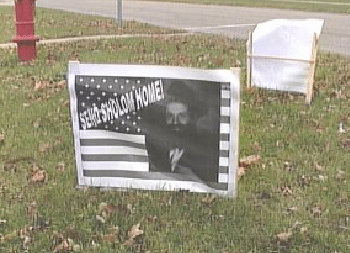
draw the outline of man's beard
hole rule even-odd
[[[173,144],[177,143],[178,146],[183,146],[181,147],[187,146],[188,142],[193,138],[193,134],[194,134],[192,130],[194,130],[189,126],[191,125],[180,125],[170,124],[168,125],[167,126],[168,130],[169,138]]]
[[[179,136],[188,135],[190,131],[190,127],[188,125],[174,124],[168,124],[167,126],[169,130],[170,130],[172,134]]]

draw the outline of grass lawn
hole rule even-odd
[[[288,9],[305,11],[320,12],[324,12],[345,13],[350,14],[350,0],[314,0],[316,1],[308,0],[253,0],[170,0],[166,2],[179,2],[199,4],[220,5],[235,6],[258,7]],[[153,1],[165,1],[163,0],[150,0]]]
[[[303,104],[304,98],[293,94],[255,90],[245,91],[245,51],[244,41],[232,40],[224,37],[207,35],[195,35],[184,37],[178,36],[172,38],[126,39],[118,40],[114,39],[66,44],[38,45],[38,58],[33,64],[25,65],[17,62],[15,50],[0,50],[0,228],[0,252],[68,252],[74,248],[75,252],[199,252],[245,253],[250,252],[349,252],[350,246],[350,154],[350,86],[350,60],[337,55],[319,54],[316,68],[314,100],[310,107]],[[101,191],[95,188],[75,189],[75,179],[74,154],[68,102],[68,91],[63,78],[69,59],[78,59],[82,62],[140,64],[154,64],[208,68],[228,68],[240,60],[242,68],[242,82],[240,128],[240,157],[259,153],[262,162],[251,167],[239,181],[237,199],[209,198],[205,195],[180,192],[114,191]],[[144,233],[130,242],[130,229],[137,233],[139,227]],[[72,22],[82,15],[71,14],[65,17],[66,23]],[[340,134],[338,127],[341,122],[347,131]],[[148,27],[151,33],[159,30]]]
[[[127,34],[160,33],[171,33],[176,32],[172,29],[158,28],[150,25],[128,21],[123,22],[122,27],[118,27],[118,25],[113,18],[97,17],[80,14],[74,14],[74,19],[71,18],[71,14],[67,12],[40,8],[36,8],[35,25],[35,32],[39,37],[41,39],[49,39],[73,37],[82,36],[106,34]],[[12,38],[15,34],[14,10],[13,7],[5,6],[0,6],[0,43],[10,43]]]

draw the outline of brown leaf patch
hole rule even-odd
[[[277,239],[281,242],[286,242],[290,240],[292,236],[292,234],[290,233],[284,233],[286,232],[278,234],[277,235]]]
[[[302,175],[298,177],[297,185],[302,187],[307,186],[309,186],[312,180],[312,177],[303,175]]]
[[[59,172],[61,172],[65,170],[65,166],[64,162],[60,162],[56,167],[55,165],[55,170]]]
[[[33,165],[30,172],[30,175],[29,179],[31,184],[36,185],[41,185],[47,182],[48,179],[47,172],[41,169],[36,165]]]
[[[260,161],[260,156],[258,155],[250,155],[252,156],[245,157],[239,160],[239,166],[244,167],[250,166],[256,164],[258,164]]]
[[[0,135],[0,144],[3,144],[5,141],[5,133],[2,132]]]
[[[28,205],[27,208],[27,213],[26,211],[27,218],[32,220],[33,219],[37,216],[38,211],[37,210],[37,205],[36,201],[34,201]]]
[[[340,182],[345,180],[345,177],[346,175],[344,171],[339,170],[336,175],[336,177],[335,175],[336,180]]]
[[[135,244],[135,239],[139,236],[143,234],[143,230],[140,230],[140,224],[135,224],[137,225],[133,225],[131,229],[128,232],[128,239],[124,241],[123,245],[134,246]]]
[[[215,198],[216,197],[212,195],[208,195],[204,197],[203,197],[201,201],[202,201],[202,203],[206,204],[210,204],[214,202]]]
[[[115,212],[116,214],[117,208],[116,206],[112,204],[108,204],[104,202],[103,202],[101,203],[100,204],[99,209],[99,213],[103,218],[107,218],[107,219],[111,218],[111,217]]]
[[[31,233],[33,229],[31,227],[25,226],[24,228],[20,229],[19,233],[19,237],[21,240],[22,248],[26,250],[28,250],[30,245],[32,244],[32,235]]]
[[[49,143],[41,143],[40,145],[39,143],[38,150],[38,151],[43,153],[48,151],[52,148],[51,147]]]
[[[70,102],[71,101],[67,100],[63,102],[62,105],[64,107],[69,107],[70,103]]]
[[[282,196],[285,197],[291,196],[293,193],[291,189],[289,188],[291,187],[286,186],[282,186],[281,188],[280,186],[280,191]]]
[[[110,233],[105,235],[102,235],[101,238],[102,241],[107,244],[114,244],[118,241],[119,229],[116,227],[112,227],[108,229]]]
[[[17,165],[16,160],[6,160],[3,165],[3,170],[8,171],[12,170],[16,171],[17,169]]]
[[[53,235],[53,242],[51,248],[51,250],[55,253],[61,253],[70,252],[72,249],[72,245],[70,245],[68,240],[64,238],[63,234],[59,233],[57,233]]]
[[[54,142],[54,146],[57,146],[63,143],[63,137],[61,136],[57,136],[59,137],[55,138]]]
[[[238,170],[237,176],[238,178],[238,180],[245,175],[246,171],[246,167],[242,167],[240,166]]]
[[[340,146],[343,148],[349,148],[350,146],[350,139],[344,139],[346,140],[341,140],[340,142]]]
[[[315,164],[315,170],[320,173],[322,173],[326,170],[325,169],[322,165],[321,167],[316,161]]]
[[[320,207],[316,206],[311,209],[311,213],[315,218],[319,218],[321,215],[321,211]]]

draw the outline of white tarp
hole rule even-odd
[[[318,39],[322,29],[324,21],[320,19],[290,20],[284,19],[276,19],[270,21],[258,24],[252,35],[252,46],[251,85],[270,89],[296,92],[307,93],[308,81],[308,76],[311,70],[309,61],[312,60],[312,55],[314,36]],[[297,61],[287,60],[280,59],[297,59]],[[269,57],[278,59],[266,59]],[[262,56],[267,56],[267,58],[261,57]]]

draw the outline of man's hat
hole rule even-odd
[[[180,102],[185,104],[189,107],[188,108],[190,112],[191,110],[195,104],[195,95],[193,90],[187,85],[186,85],[184,81],[178,80],[172,80],[169,87],[166,91],[165,94],[166,98],[166,102]]]

